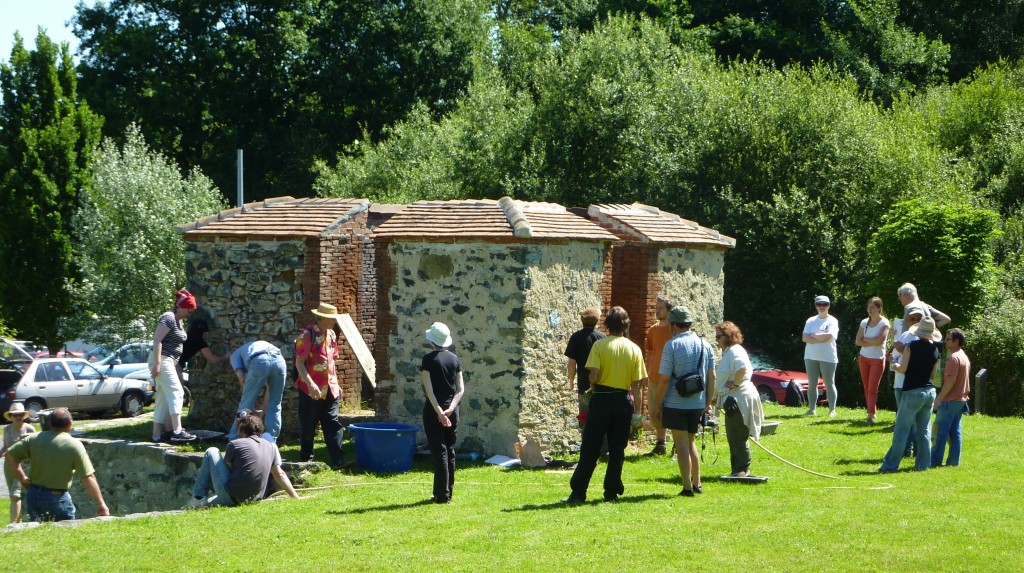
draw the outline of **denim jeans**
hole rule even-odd
[[[282,403],[287,368],[285,360],[275,348],[253,358],[250,362],[243,386],[241,399],[237,411],[254,408],[265,386],[269,389],[265,415],[266,432],[276,439],[280,434],[282,423],[281,419]],[[237,422],[236,418],[228,434],[228,439],[232,440],[238,437]]]
[[[916,449],[914,469],[919,471],[929,469],[931,460],[930,441],[930,428],[931,410],[936,395],[935,388],[930,385],[926,387],[903,391],[897,414],[892,444],[885,457],[879,470],[888,472],[897,470],[902,459],[907,438],[912,427],[916,434],[915,443]]]
[[[947,438],[949,442],[949,452],[946,462],[946,466],[958,466],[960,462],[962,439],[962,417],[969,409],[968,403],[963,401],[940,402],[935,422],[937,435],[934,445],[931,450],[931,463],[932,467],[942,465]]]
[[[75,519],[76,508],[69,493],[65,490],[62,494],[50,489],[34,485],[30,485],[25,495],[26,511],[31,521],[59,521]]]
[[[913,453],[913,445],[916,437],[916,433],[913,427],[912,427],[907,437],[904,447],[904,457],[910,457]],[[898,414],[899,405],[902,398],[902,388],[894,388],[894,391]]]
[[[836,406],[838,396],[835,381],[835,375],[837,367],[837,363],[825,362],[817,360],[804,359],[805,367],[808,379],[808,403],[810,411],[816,411],[818,396],[818,390],[817,381],[819,377],[823,378],[826,389],[829,410],[833,411]]]
[[[197,498],[206,498],[211,491],[217,496],[212,500],[210,504],[230,506],[235,505],[226,488],[230,475],[230,471],[219,449],[212,446],[205,452],[202,463],[196,477],[193,492],[193,496]]]

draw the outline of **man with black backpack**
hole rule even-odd
[[[701,424],[701,415],[713,411],[715,379],[715,356],[710,344],[691,330],[693,320],[690,312],[686,306],[676,306],[668,314],[673,336],[666,344],[662,354],[659,370],[659,380],[652,405],[652,418],[671,430],[683,487],[679,495],[690,497],[703,492],[700,475],[700,460],[695,441],[695,436]]]

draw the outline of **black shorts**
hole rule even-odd
[[[702,409],[685,409],[663,408],[662,417],[662,426],[667,429],[687,432],[693,434],[697,434],[700,424],[700,420],[704,410]]]

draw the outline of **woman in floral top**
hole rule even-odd
[[[343,468],[342,445],[342,425],[338,418],[338,413],[341,394],[335,369],[335,360],[338,355],[338,342],[334,327],[338,319],[337,307],[321,302],[319,308],[311,312],[319,318],[316,323],[305,328],[295,343],[295,363],[298,374],[296,385],[299,391],[299,406],[300,462],[313,460],[314,437],[318,421],[322,428],[332,469]]]

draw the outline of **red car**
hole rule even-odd
[[[808,380],[805,372],[783,370],[773,363],[771,359],[759,351],[750,351],[749,355],[753,368],[751,380],[757,389],[762,402],[773,402],[790,406],[800,406],[807,403],[807,396]],[[827,403],[824,381],[819,379],[818,386],[818,403]],[[794,384],[799,390],[799,398],[790,386]]]

